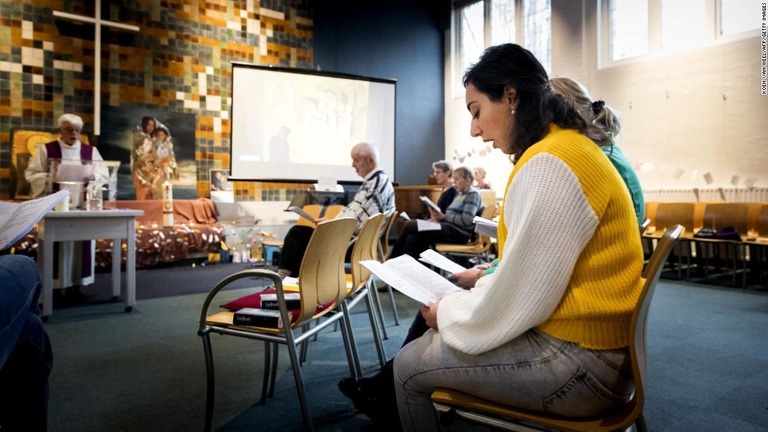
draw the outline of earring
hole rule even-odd
[[[511,109],[510,112],[511,115],[515,115],[515,109]]]

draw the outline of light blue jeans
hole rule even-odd
[[[490,400],[525,409],[575,417],[595,415],[611,407],[628,401],[634,391],[628,349],[592,351],[581,348],[576,344],[559,340],[536,329],[532,329],[506,344],[491,351],[477,355],[466,354],[455,350],[443,343],[439,332],[431,330],[401,349],[394,360],[394,376],[400,420],[405,431],[439,431],[440,427],[430,396],[435,388],[444,387],[459,390]]]

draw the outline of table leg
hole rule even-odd
[[[120,296],[121,292],[121,238],[116,238],[112,239],[113,243],[112,252],[112,295],[114,301]]]
[[[130,312],[135,303],[135,295],[136,289],[135,282],[136,258],[135,254],[136,250],[136,244],[135,223],[134,218],[129,218],[128,223],[127,237],[126,266],[126,289],[127,293],[126,298],[127,305],[126,308],[126,312]]]
[[[38,246],[38,265],[42,278],[42,298],[43,304],[42,317],[45,319],[52,314],[53,280],[53,251],[54,241],[39,239]]]

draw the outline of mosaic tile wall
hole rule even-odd
[[[163,109],[197,115],[196,138],[197,188],[199,196],[209,196],[209,169],[229,168],[230,104],[230,65],[233,61],[304,68],[312,68],[312,0],[135,0],[103,5],[102,20],[138,26],[139,32],[112,28],[102,23],[101,47],[95,47],[95,25],[55,16],[54,11],[91,18],[95,15],[94,1],[28,0],[0,2],[0,199],[11,198],[11,131],[17,129],[52,130],[59,115],[65,112],[76,112],[84,118],[86,133],[94,125],[94,52],[102,53],[100,105],[103,114],[112,107],[127,106]],[[265,200],[288,199],[309,185],[235,182],[236,200]]]

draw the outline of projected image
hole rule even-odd
[[[311,73],[291,73],[286,71],[234,65],[233,69],[232,160],[232,177],[240,179],[288,179],[305,180],[325,177],[348,181],[360,181],[351,167],[350,150],[356,144],[364,141],[376,145],[380,150],[385,171],[394,159],[394,83],[362,79],[350,79]]]

